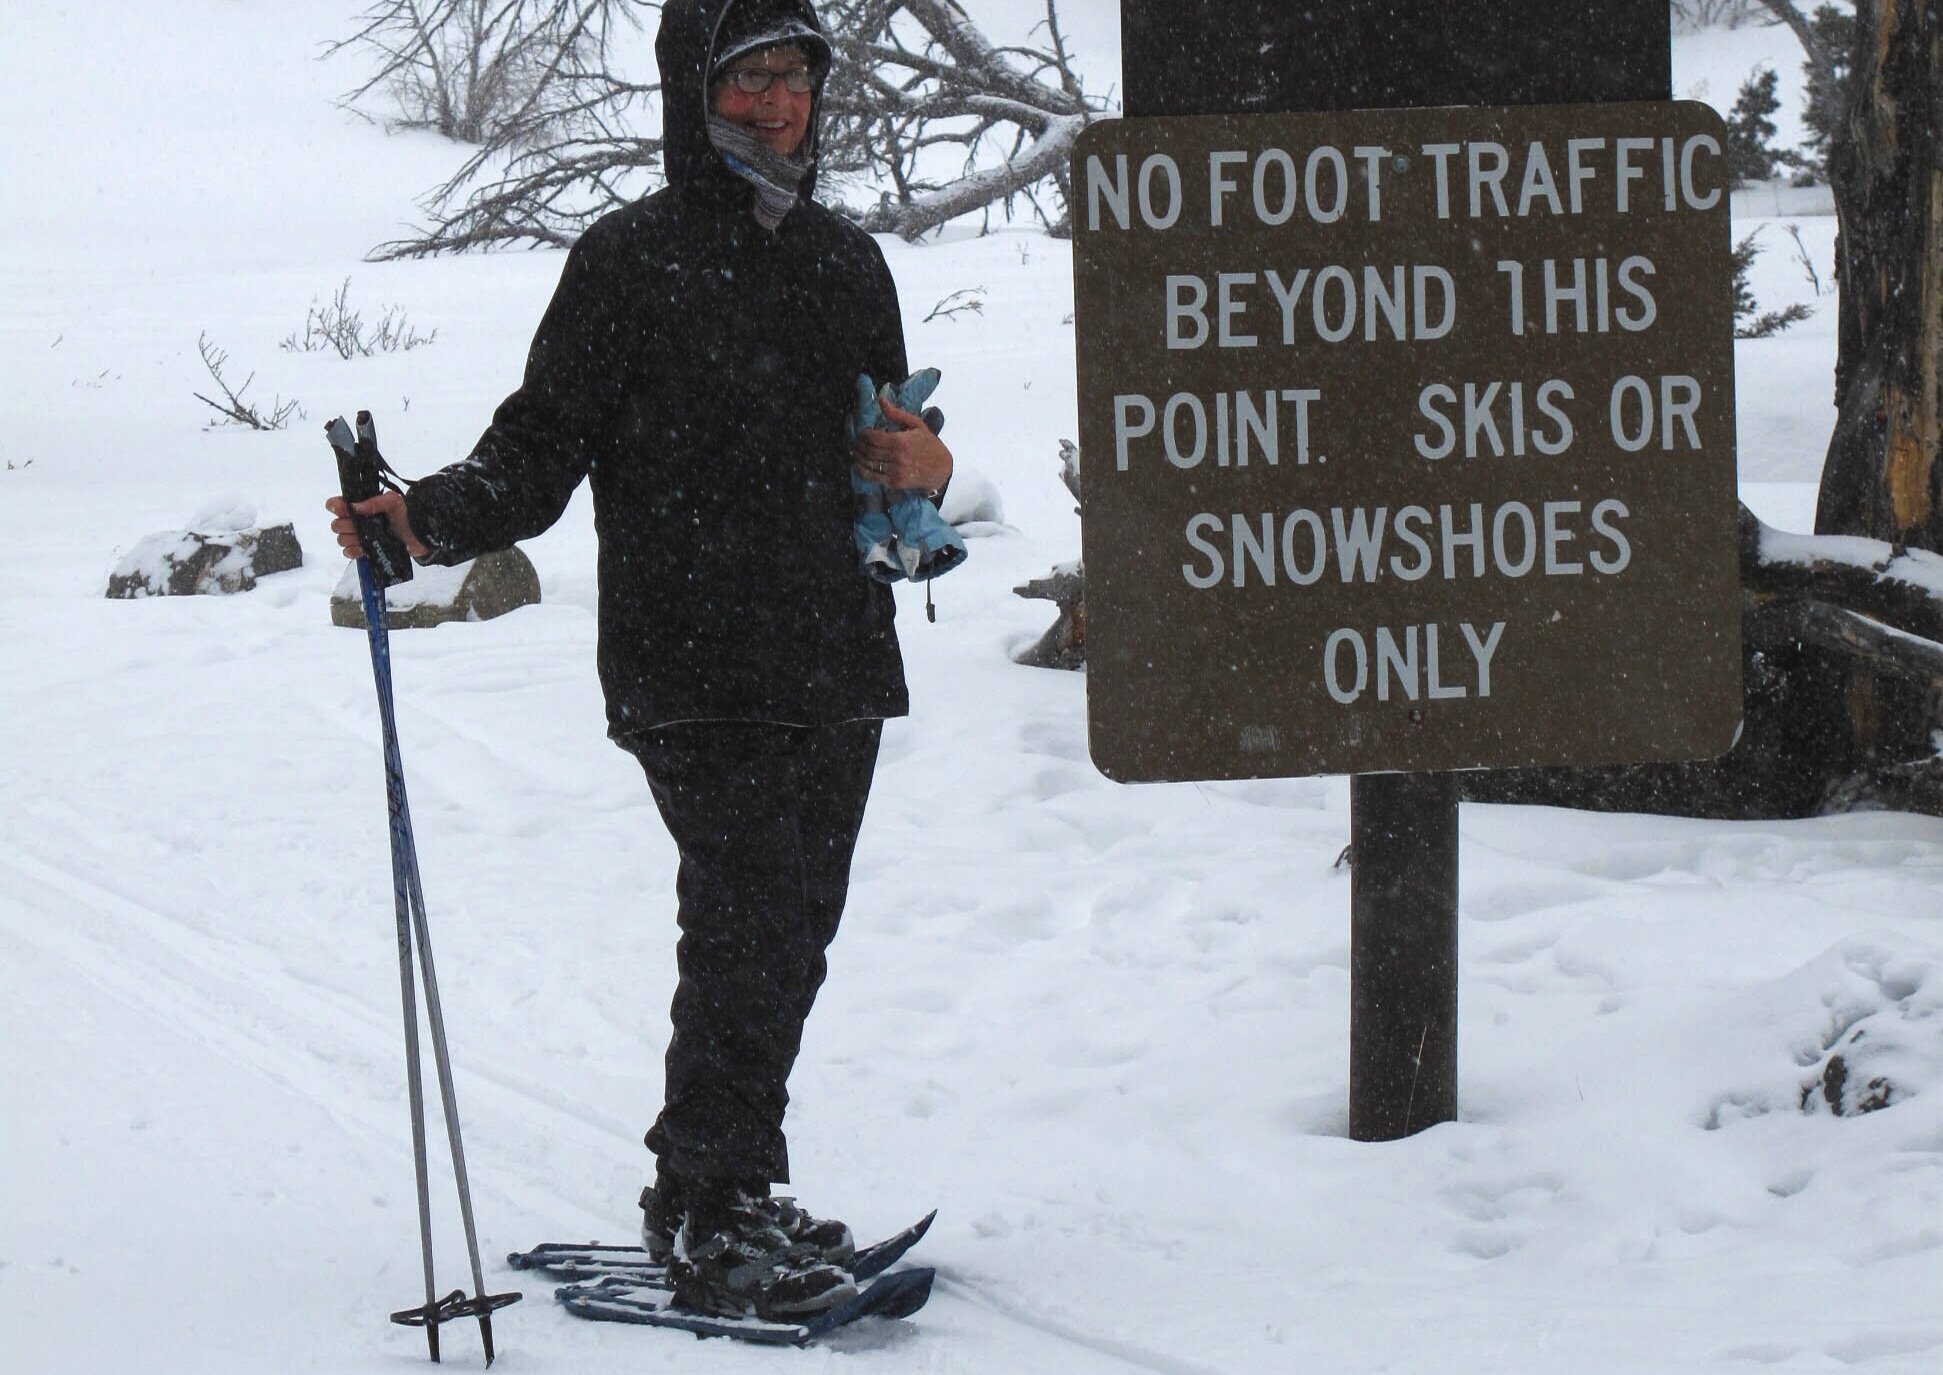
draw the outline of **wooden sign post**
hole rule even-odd
[[[1729,247],[1723,129],[1709,109],[1670,103],[1665,0],[1388,0],[1306,9],[1272,0],[1122,0],[1126,119],[1093,125],[1074,150],[1073,181],[1081,436],[1089,462],[1085,521],[1091,750],[1102,771],[1123,781],[1353,774],[1351,1134],[1362,1140],[1404,1135],[1456,1115],[1456,768],[1710,757],[1729,747],[1740,712]]]

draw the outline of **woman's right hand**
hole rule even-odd
[[[334,517],[331,526],[346,559],[361,558],[365,552],[359,539],[352,514],[362,517],[382,516],[413,559],[423,559],[430,551],[410,526],[404,495],[395,491],[386,491],[349,507],[341,496],[333,496],[324,504]]]

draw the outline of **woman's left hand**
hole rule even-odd
[[[892,489],[937,493],[951,477],[954,467],[951,452],[925,424],[921,416],[879,397],[884,416],[902,428],[895,430],[868,429],[861,432],[851,454],[858,475]]]

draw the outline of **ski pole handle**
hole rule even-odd
[[[368,500],[383,491],[381,458],[376,447],[374,429],[368,412],[359,412],[356,435],[340,416],[327,423],[326,432],[337,459],[341,493],[348,505]],[[382,517],[361,516],[349,511],[378,587],[383,588],[409,580],[413,575],[412,564],[404,545]]]

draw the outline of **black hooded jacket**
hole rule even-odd
[[[583,476],[590,478],[599,544],[599,666],[613,736],[679,721],[730,719],[809,725],[904,714],[907,700],[889,590],[861,572],[851,530],[855,513],[844,430],[858,374],[900,380],[908,371],[894,284],[873,239],[809,199],[814,173],[777,231],[764,230],[752,213],[753,188],[724,164],[707,137],[707,76],[721,19],[738,0],[667,0],[657,41],[664,105],[666,188],[597,221],[574,246],[530,350],[522,386],[503,402],[470,456],[413,486],[407,513],[437,563],[455,563],[538,534],[556,521]],[[821,29],[809,0],[759,0],[790,5]]]

